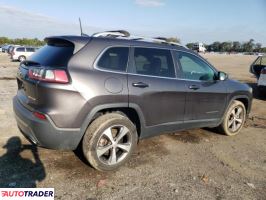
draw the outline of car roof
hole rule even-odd
[[[177,45],[173,45],[162,43],[151,42],[138,40],[130,39],[125,38],[125,39],[120,38],[102,37],[79,36],[68,35],[64,36],[54,36],[46,37],[45,40],[47,42],[50,40],[56,39],[69,41],[75,45],[75,51],[73,52],[77,52],[79,49],[92,40],[98,42],[102,43],[106,43],[111,46],[119,45],[123,46],[123,45],[127,46],[131,46],[131,45],[135,46],[144,47],[157,48],[173,50],[179,50],[186,51],[191,53],[196,54],[195,52],[186,48],[182,46]]]
[[[21,48],[25,48],[25,46],[15,46],[14,49]]]

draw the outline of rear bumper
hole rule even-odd
[[[13,99],[13,108],[18,126],[23,135],[32,142],[39,146],[51,149],[57,149],[72,150],[76,149],[78,145],[82,138],[83,134],[78,128],[73,129],[67,128],[65,129],[56,127],[50,118],[46,116],[47,120],[41,120],[35,117],[31,111],[26,108],[21,104],[16,96]]]

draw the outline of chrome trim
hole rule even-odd
[[[176,78],[166,77],[156,76],[148,75],[138,74],[130,73],[126,73],[129,75],[141,76],[155,78],[168,79],[175,80],[179,80],[175,77]]]
[[[98,55],[93,64],[93,68],[99,71],[107,72],[112,73],[127,75],[132,75],[148,77],[157,78],[167,79],[174,80],[180,80],[196,82],[210,82],[212,81],[196,80],[186,79],[177,77],[177,70],[175,66],[175,70],[176,76],[175,78],[167,77],[156,76],[139,74],[132,73],[128,73],[128,67],[130,55],[130,52],[129,52],[126,70],[126,72],[121,71],[109,70],[100,68],[97,64],[102,55],[109,49],[115,47],[126,47],[130,49],[131,48],[151,48],[167,50],[174,51],[178,52],[178,51],[191,54],[192,55],[200,59],[204,62],[215,72],[217,72],[217,70],[202,58],[199,56],[193,53],[186,51],[173,49],[157,47],[151,47],[128,45],[111,45],[113,46],[108,46],[104,48],[100,54]],[[174,62],[175,60],[173,57],[172,52],[171,55]],[[176,64],[174,63],[173,63],[174,65]]]
[[[131,45],[132,48],[148,48],[157,49],[170,50],[170,51],[173,50],[177,50],[173,48],[173,49],[165,47],[155,47],[143,46],[135,45]],[[161,44],[156,44],[156,43],[154,44],[159,45]],[[174,47],[173,45],[172,47]]]

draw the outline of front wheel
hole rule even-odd
[[[245,122],[246,118],[246,109],[243,103],[237,100],[234,100],[230,105],[228,108],[224,118],[223,121],[219,127],[220,131],[226,135],[231,136],[238,134],[242,128]]]
[[[129,158],[136,147],[138,137],[135,125],[125,116],[117,113],[110,113],[103,115],[94,120],[88,128],[84,136],[83,141],[83,151],[84,155],[90,164],[96,169],[102,171],[106,171],[115,170],[126,162]]]

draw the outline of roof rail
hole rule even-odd
[[[176,46],[180,46],[186,48],[188,48],[187,47],[180,44],[181,43],[171,42],[167,41],[167,38],[161,37],[149,38],[138,36],[134,36],[130,35],[130,33],[124,30],[114,30],[112,31],[108,31],[95,33],[91,36],[94,37],[103,37],[116,38],[120,39],[135,40],[149,42],[164,44],[166,44]]]
[[[166,38],[161,37],[151,38],[140,37],[136,37],[136,38],[131,39],[134,40],[138,40],[142,41],[151,42],[163,44],[166,44],[174,46],[178,46],[182,47],[187,48],[186,46],[179,44],[181,43],[173,42],[168,42]]]
[[[114,38],[119,37],[129,37],[130,35],[130,33],[124,30],[115,30],[111,31],[107,31],[95,33],[91,36],[96,37],[110,37]]]
[[[165,41],[162,43],[164,43],[176,46],[181,46],[185,48],[188,48],[186,46],[179,44],[181,43],[176,42],[172,42],[168,41],[168,39],[164,37],[157,37],[154,39]]]

